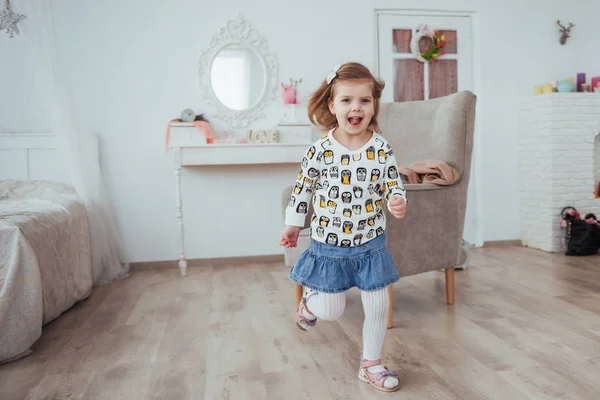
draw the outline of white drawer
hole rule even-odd
[[[306,151],[306,145],[302,144],[292,144],[268,143],[266,144],[210,144],[202,146],[188,147],[180,148],[180,162],[182,166],[219,165],[240,165],[263,164],[291,164],[300,165],[302,158]]]
[[[190,124],[178,123],[172,123],[170,129],[170,136],[169,147],[180,147],[193,146],[206,145],[207,139],[203,130],[199,128],[195,127]]]

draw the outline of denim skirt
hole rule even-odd
[[[370,291],[382,289],[399,280],[399,276],[394,262],[386,246],[385,233],[359,246],[351,247],[334,246],[313,240],[312,239],[308,249],[303,252],[296,264],[290,271],[289,278],[294,282],[308,288],[325,293],[338,293],[346,291],[353,287],[357,287],[363,291]]]

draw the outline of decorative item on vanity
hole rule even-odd
[[[283,101],[285,105],[289,105],[291,109],[291,115],[285,115],[284,122],[297,122],[296,111],[296,105],[299,104],[298,95],[298,86],[302,81],[302,79],[296,80],[290,79],[290,84],[284,84],[282,81],[281,85],[283,89]]]
[[[560,20],[557,20],[557,24],[559,25],[561,33],[559,40],[559,41],[561,45],[565,45],[568,38],[570,38],[570,34],[571,28],[575,26],[574,25],[573,23],[569,23],[569,27],[565,27],[561,24]]]
[[[412,54],[420,61],[425,63],[438,62],[438,57],[446,54],[442,50],[445,45],[445,37],[442,33],[441,37],[438,30],[433,30],[426,24],[419,24],[415,31],[413,33],[410,45]],[[426,51],[422,53],[419,48],[419,41],[423,38],[429,38],[432,42],[432,46]]]
[[[165,142],[165,146],[167,153],[172,144],[171,141],[176,140],[175,146],[181,141],[185,143],[205,144],[215,142],[215,136],[212,127],[209,121],[205,118],[203,114],[196,115],[191,109],[186,109],[182,111],[179,119],[174,119],[169,122],[166,133]],[[171,128],[176,126],[177,127],[186,128],[177,130],[177,134],[173,139],[171,133]]]
[[[248,143],[279,143],[280,137],[280,132],[277,130],[256,130],[248,129],[247,135]]]
[[[5,30],[9,37],[13,38],[15,33],[19,35],[19,30],[17,24],[27,17],[24,15],[14,13],[11,9],[10,2],[9,0],[5,0],[4,7],[0,11],[0,31]]]
[[[277,72],[277,65],[275,55],[269,52],[266,39],[250,26],[251,25],[239,15],[227,22],[213,37],[209,48],[201,55],[199,65],[199,83],[206,102],[212,107],[216,108],[215,117],[229,124],[231,128],[245,128],[254,121],[264,116],[264,109],[276,95],[276,89],[278,85]]]
[[[183,122],[191,122],[195,120],[196,119],[196,115],[193,110],[189,109],[186,109],[181,112],[180,119]]]

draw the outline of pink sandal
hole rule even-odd
[[[368,383],[375,388],[381,391],[388,392],[393,392],[398,390],[402,387],[399,382],[395,387],[389,388],[384,387],[384,381],[390,376],[398,377],[396,372],[387,370],[387,368],[383,371],[376,373],[372,373],[368,371],[368,368],[381,364],[381,359],[376,360],[362,360],[360,364],[359,372],[358,377],[361,381]]]
[[[307,313],[313,315],[307,308],[306,303],[309,297],[317,293],[310,293],[307,298],[305,294],[302,298],[297,310],[296,315],[296,325],[301,329],[305,331],[309,330],[310,328],[315,326],[317,321],[316,316],[314,320],[309,320],[304,317],[303,311],[306,310]]]

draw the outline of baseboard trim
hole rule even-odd
[[[481,247],[488,248],[510,247],[519,246],[517,247],[522,247],[523,245],[521,241],[522,240],[498,240],[496,241],[484,241],[483,246]]]
[[[284,263],[284,255],[263,255],[261,256],[252,256],[230,257],[215,258],[195,259],[191,259],[187,260],[188,267],[197,267],[223,265],[237,265],[263,263]],[[162,261],[142,262],[130,263],[130,269],[135,270],[157,269],[178,268],[179,260],[166,260]]]

